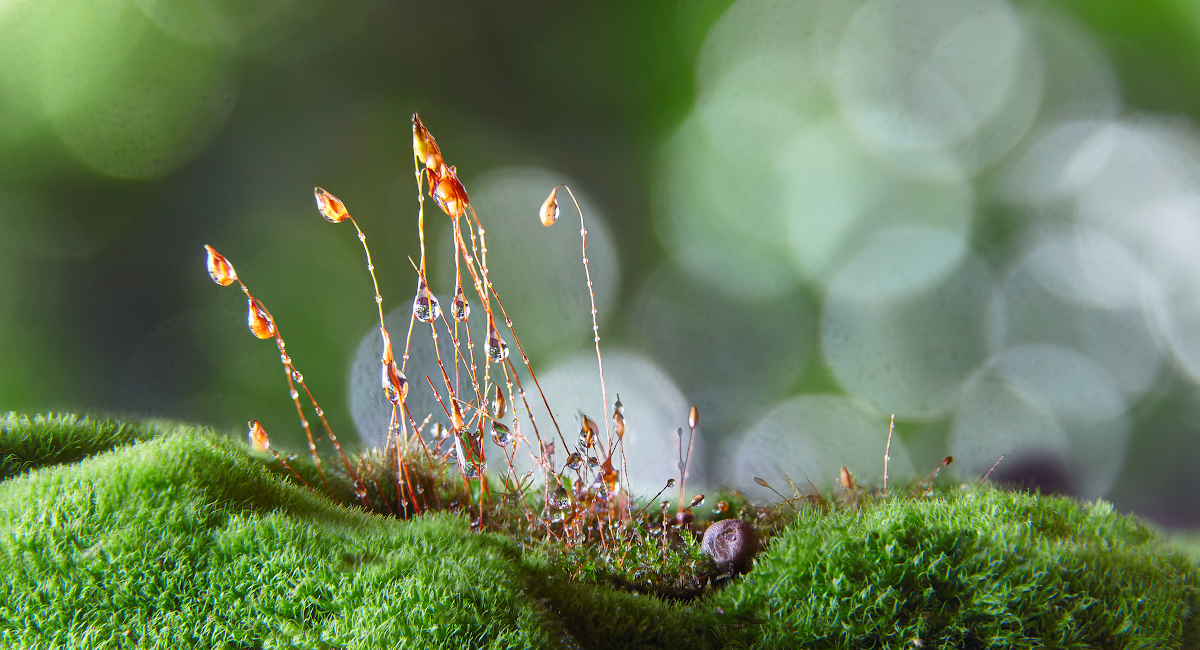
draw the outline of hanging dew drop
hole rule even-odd
[[[292,370],[291,376],[294,381],[302,383],[304,380],[303,376],[298,370]]]
[[[568,507],[570,503],[568,491],[563,486],[559,485],[554,492],[551,502],[552,506],[560,510]]]
[[[459,322],[463,322],[468,319],[470,312],[470,306],[464,295],[461,283],[456,288],[455,295],[452,306],[452,314],[454,319]]]
[[[501,447],[506,447],[512,440],[512,435],[510,431],[506,426],[499,422],[493,422],[492,427],[492,434],[494,442]]]
[[[507,403],[500,386],[496,384],[494,397],[491,403],[492,414],[495,419],[501,419],[505,416],[507,408]]]
[[[493,324],[488,330],[487,335],[487,359],[491,359],[494,364],[509,358],[509,346],[500,336],[500,332],[496,331],[496,325]]]
[[[253,297],[248,300],[248,308],[247,323],[250,330],[257,338],[262,339],[270,338],[275,335],[275,328],[273,322],[260,302]]]
[[[573,452],[568,458],[566,462],[566,466],[570,469],[574,471],[578,470],[580,468],[582,461],[582,456],[577,452]]]
[[[418,286],[416,295],[414,299],[413,310],[414,317],[419,321],[428,323],[438,318],[441,314],[440,306],[436,297],[431,294],[422,276],[418,281]]]

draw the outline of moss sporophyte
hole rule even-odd
[[[66,415],[8,416],[0,419],[0,641],[2,647],[278,647],[301,648],[493,647],[1036,648],[1045,647],[1200,648],[1200,570],[1131,517],[1115,513],[1109,505],[996,490],[986,483],[954,487],[936,480],[948,457],[922,481],[901,486],[884,482],[880,489],[859,484],[844,466],[838,491],[789,486],[774,505],[753,505],[737,491],[687,497],[686,488],[699,411],[687,413],[688,442],[678,428],[679,474],[640,504],[625,488],[625,415],[619,396],[609,404],[587,254],[584,216],[567,185],[552,187],[536,218],[549,227],[559,219],[558,189],[565,189],[580,216],[581,250],[591,304],[603,427],[585,413],[571,445],[555,417],[487,268],[486,230],[453,166],[447,165],[436,141],[414,113],[412,122],[421,252],[413,308],[402,354],[387,326],[366,236],[341,199],[317,187],[317,210],[329,222],[354,226],[371,274],[382,342],[379,386],[392,410],[385,447],[350,455],[343,449],[285,344],[279,324],[223,255],[206,245],[209,275],[221,286],[239,285],[247,300],[247,323],[254,337],[274,340],[310,453],[306,459],[279,453],[258,421],[249,422],[248,445],[205,428],[163,421],[117,422]],[[446,311],[430,289],[426,270],[424,198],[428,195],[453,224],[454,294]],[[410,386],[406,363],[426,328],[437,354],[438,374]],[[408,396],[426,388],[435,394],[441,414],[411,413]],[[487,319],[479,355],[468,322],[474,299]],[[339,457],[327,467],[316,450],[322,433]],[[507,342],[514,344],[534,395],[523,386]],[[520,474],[513,461],[528,452],[537,468]],[[535,421],[530,399],[544,403],[550,422]],[[484,437],[491,436],[504,458],[487,458]],[[451,337],[454,353],[442,359],[438,335]],[[321,434],[315,434],[305,413],[316,415]],[[658,499],[677,485],[677,501]]]

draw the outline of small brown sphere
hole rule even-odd
[[[740,519],[727,519],[713,523],[705,533],[702,542],[702,551],[712,558],[718,568],[727,573],[745,573],[752,568],[753,560],[759,549],[759,540],[756,532],[750,524]]]

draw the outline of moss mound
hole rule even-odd
[[[1196,647],[1199,600],[1196,565],[1163,547],[1145,528],[1106,507],[987,490],[908,501],[878,501],[860,510],[802,511],[747,576],[716,593],[687,603],[668,602],[571,577],[541,550],[501,535],[472,532],[463,517],[429,514],[407,522],[350,509],[287,481],[243,445],[206,430],[177,425],[129,425],[71,417],[0,419],[0,456],[10,469],[0,482],[0,647],[306,648],[745,647]]]
[[[859,648],[870,647],[1007,648],[1193,648],[1199,646],[1200,574],[1190,560],[1166,547],[1132,517],[1116,514],[1106,501],[1083,506],[1072,500],[990,490],[979,490],[913,501],[882,501],[860,512],[847,510],[825,515],[806,510],[786,533],[778,537],[749,578],[720,594],[716,601],[730,614],[754,621],[756,645],[763,647]]]

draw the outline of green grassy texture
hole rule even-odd
[[[1080,507],[1075,502],[984,490],[911,501],[884,501],[858,511],[802,512],[749,575],[714,595],[684,605],[628,593],[578,578],[542,550],[496,534],[471,532],[464,518],[445,514],[400,521],[347,508],[283,479],[245,446],[207,430],[166,423],[129,425],[62,416],[0,419],[0,458],[17,458],[21,469],[0,481],[0,647],[9,648],[493,648],[918,647],[974,648],[995,647],[1197,647],[1198,568],[1165,547],[1131,518],[1115,514],[1104,504]]]
[[[1132,517],[1115,513],[1106,501],[1082,506],[1069,499],[984,489],[914,501],[883,501],[860,512],[845,510],[826,515],[803,511],[796,524],[773,542],[770,553],[744,581],[719,594],[716,601],[730,615],[754,621],[757,647],[858,648],[1194,648],[1200,645],[1200,570],[1186,557],[1169,548]]]

